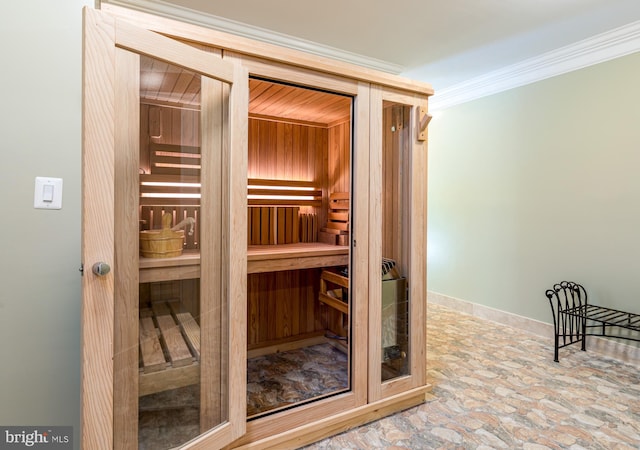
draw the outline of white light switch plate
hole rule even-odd
[[[62,195],[63,181],[61,178],[41,177],[36,177],[35,181],[34,200],[34,208],[41,209],[62,209]]]

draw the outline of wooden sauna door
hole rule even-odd
[[[85,7],[83,46],[83,173],[82,262],[83,266],[82,353],[82,449],[188,448],[221,448],[244,434],[246,429],[246,181],[248,78],[246,70],[215,55],[140,28],[105,13]],[[143,396],[157,395],[154,405],[166,406],[176,399],[165,393],[184,388],[192,389],[183,397],[195,398],[195,432],[176,442],[158,432],[153,441],[143,442],[141,437]],[[189,239],[189,249],[168,255],[164,246],[141,255],[141,227],[156,228],[142,219],[143,207],[151,208],[171,239],[177,231],[170,230],[181,213],[194,220],[198,238]],[[156,171],[145,164],[149,141],[170,133],[170,124],[157,122],[159,115],[145,110],[147,103],[180,111],[181,123],[171,129],[181,136],[155,154]],[[168,421],[180,426],[188,419],[182,413]],[[184,358],[172,346],[181,342],[187,352]],[[182,96],[174,96],[182,84]],[[166,358],[158,363],[153,357]]]

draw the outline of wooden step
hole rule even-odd
[[[168,366],[164,356],[157,331],[151,317],[145,317],[140,320],[140,330],[139,337],[142,362],[144,373],[150,373],[165,369]]]
[[[200,376],[200,327],[191,314],[181,309],[180,304],[176,301],[169,302],[154,302],[151,307],[140,311],[140,358],[139,395],[141,396],[198,383]]]

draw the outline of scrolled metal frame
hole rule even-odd
[[[640,342],[640,337],[626,336],[611,333],[611,328],[625,329],[640,332],[640,314],[636,314],[617,310],[605,307],[588,304],[587,293],[583,286],[577,283],[567,281],[563,281],[554,285],[552,289],[548,289],[545,294],[549,301],[553,313],[554,329],[554,361],[559,363],[559,349],[581,341],[581,349],[586,352],[586,336],[610,337]]]

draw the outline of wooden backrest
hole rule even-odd
[[[294,180],[248,179],[248,202],[249,208],[248,227],[249,245],[264,245],[283,244],[303,242],[315,242],[317,238],[317,215],[312,212],[301,213],[300,209],[304,207],[320,207],[322,203],[322,190],[316,186],[313,182]]]
[[[199,181],[199,151],[197,147],[190,147],[154,144],[150,148],[150,165],[152,174],[140,174],[140,211],[141,229],[162,229],[161,217],[165,212],[173,215],[172,227],[189,216],[196,220],[195,233],[186,237],[185,249],[199,249],[200,186]],[[249,179],[247,192],[248,200],[248,245],[268,245],[305,242],[316,242],[318,230],[317,215],[312,211],[299,212],[302,207],[320,207],[322,203],[322,190],[312,182],[295,180]]]
[[[349,227],[349,206],[350,197],[348,192],[340,192],[336,193],[331,193],[329,197],[329,210],[326,228],[333,229],[343,232],[342,234],[347,234]]]
[[[316,186],[313,182],[294,180],[250,179],[248,181],[248,202],[249,206],[305,206],[318,207],[322,205],[322,190]]]
[[[249,245],[271,245],[298,242],[298,219],[299,207],[252,206],[248,208],[248,241]]]
[[[323,242],[333,245],[348,245],[349,235],[349,224],[350,196],[348,192],[338,192],[329,194],[328,212],[326,225],[320,231],[318,239]]]

